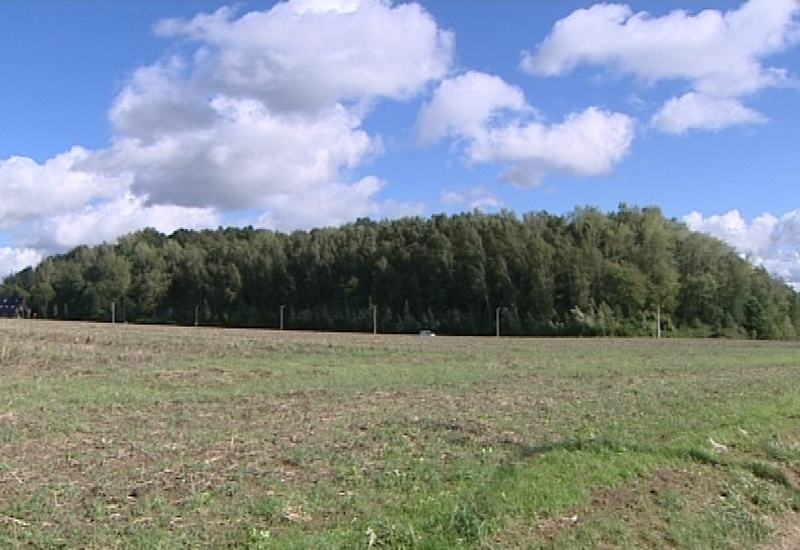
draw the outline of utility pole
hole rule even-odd
[[[377,305],[373,305],[372,307],[373,311],[373,334],[376,335],[377,333]]]
[[[661,337],[661,310],[660,306],[658,306],[657,311],[657,338],[660,339]]]
[[[283,331],[284,329],[284,315],[285,305],[281,305],[280,308],[280,330]]]
[[[111,303],[111,323],[114,324],[115,324],[115,303],[113,300]]]

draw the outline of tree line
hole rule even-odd
[[[180,230],[168,236],[148,228],[120,238],[116,244],[81,246],[3,279],[0,294],[23,297],[38,318],[108,321],[112,304],[117,321],[277,328],[282,317],[287,329],[371,331],[375,314],[381,332],[414,332],[424,329],[450,334],[494,334],[499,313],[505,335],[653,335],[658,317],[666,335],[744,337],[764,339],[792,339],[800,337],[800,294],[759,267],[754,266],[721,241],[689,230],[685,223],[665,218],[657,207],[624,206],[607,214],[593,208],[579,208],[561,217],[544,212],[487,214],[479,212],[377,221],[364,219],[339,227],[284,233],[247,227],[197,231]]]

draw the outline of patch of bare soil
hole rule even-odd
[[[788,512],[783,516],[776,519],[772,526],[775,532],[770,542],[761,547],[765,550],[795,550],[800,549],[800,512],[793,510]],[[800,474],[794,468],[784,468],[784,473],[791,488],[795,491],[800,492]]]
[[[792,468],[785,468],[784,473],[791,488],[795,491],[800,492],[800,472],[799,472]]]
[[[770,542],[762,546],[762,550],[795,550],[800,549],[800,513],[796,512],[790,512],[778,520],[773,526],[775,533]]]
[[[664,500],[673,495],[680,495],[681,506],[700,509],[706,506],[715,496],[714,481],[697,472],[667,468],[659,468],[648,478],[640,480],[631,485],[603,489],[595,492],[589,505],[578,507],[568,511],[559,517],[543,520],[539,525],[539,532],[545,540],[555,543],[571,529],[593,518],[600,517],[612,517],[620,520],[630,527],[632,532],[664,532],[667,528],[666,522],[660,510]],[[646,547],[649,541],[641,541]]]

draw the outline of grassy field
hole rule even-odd
[[[800,344],[694,340],[532,339],[462,338],[284,332],[19,321],[0,321],[0,548],[453,548],[739,548],[800,546],[800,470]]]

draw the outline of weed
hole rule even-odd
[[[720,457],[712,451],[702,448],[693,447],[687,450],[687,455],[693,460],[699,463],[711,465],[719,465],[721,461]]]

